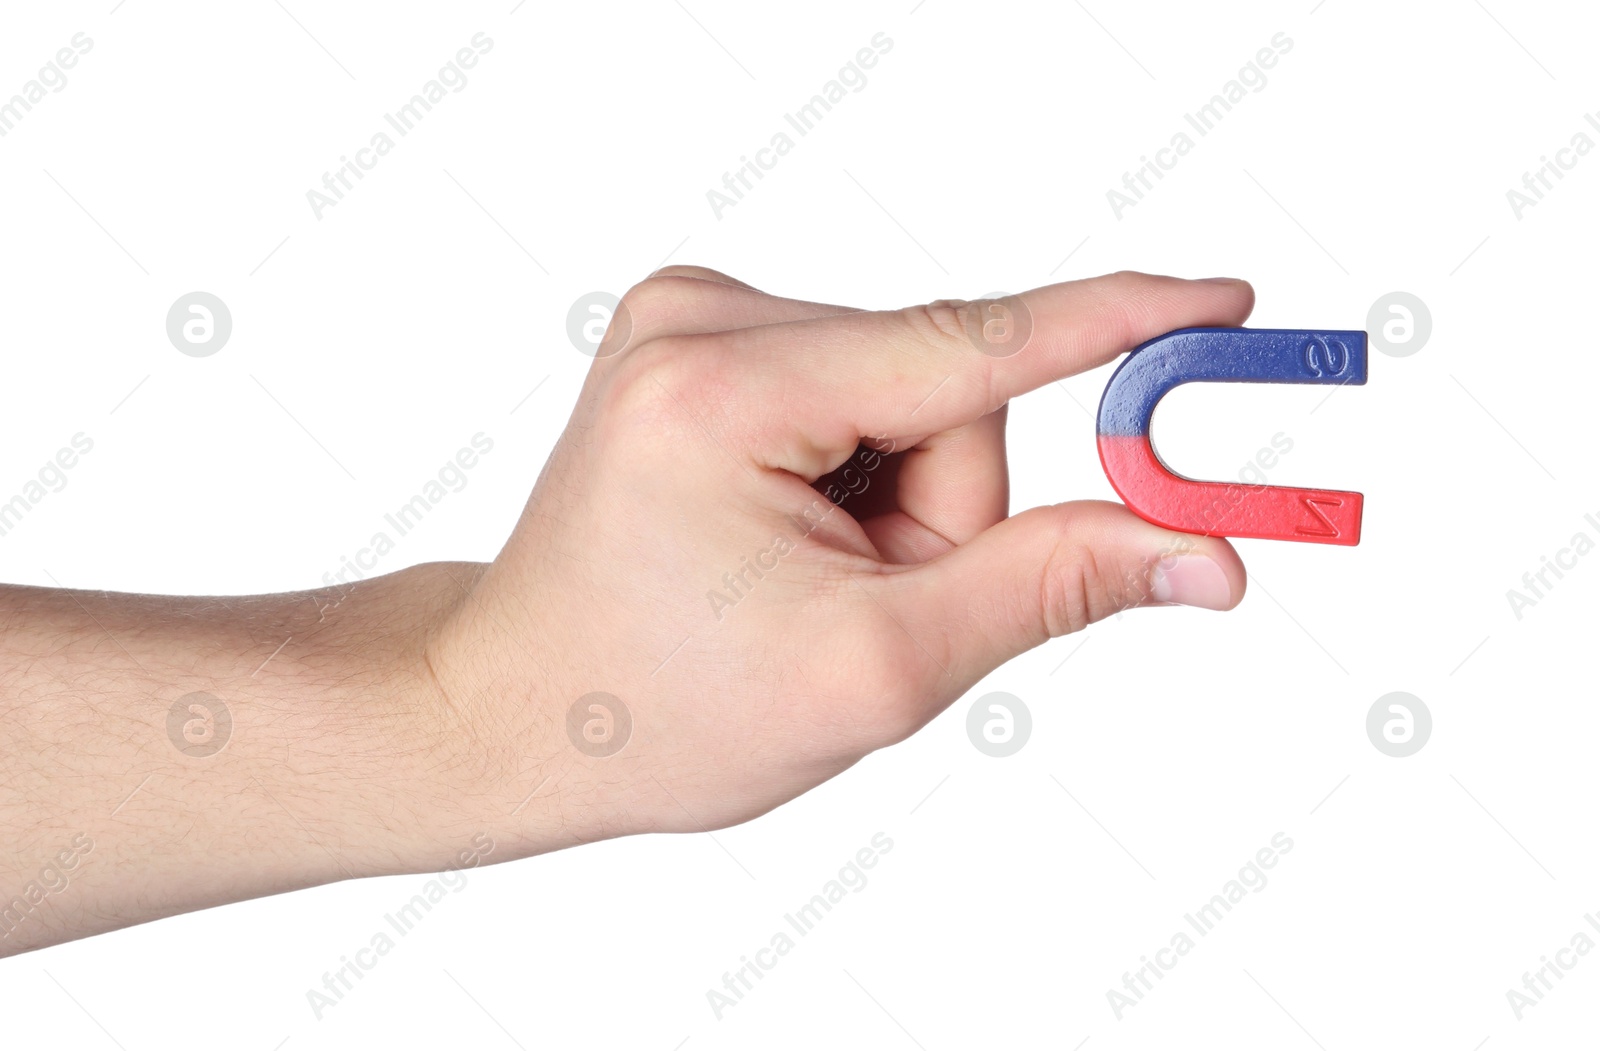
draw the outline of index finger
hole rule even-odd
[[[1245,281],[1224,278],[1197,281],[1122,271],[1102,277],[1050,285],[999,300],[944,301],[887,312],[863,312],[725,332],[714,337],[728,352],[727,367],[736,372],[739,388],[758,391],[756,404],[783,406],[782,420],[769,420],[760,429],[762,447],[753,451],[767,465],[810,477],[820,476],[853,453],[862,437],[925,435],[945,431],[981,418],[1022,393],[1103,364],[1146,341],[1174,329],[1195,326],[1238,326],[1249,316],[1255,293]]]

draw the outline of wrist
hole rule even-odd
[[[407,609],[417,622],[403,654],[391,659],[391,678],[386,690],[395,718],[374,717],[371,726],[382,726],[388,765],[407,784],[398,788],[413,819],[389,830],[395,847],[391,872],[420,872],[517,859],[603,837],[590,831],[583,809],[570,813],[562,804],[572,785],[572,758],[562,726],[563,712],[551,711],[545,700],[556,692],[529,656],[540,648],[526,617],[485,609],[478,586],[489,565],[437,562],[405,570]],[[372,668],[384,664],[385,640],[376,637],[354,663]]]
[[[521,768],[526,749],[479,692],[465,689],[436,654],[438,629],[453,616],[479,566],[467,564],[425,564],[313,596],[290,645],[244,680],[216,685],[231,706],[232,742],[211,759],[189,760],[198,786],[237,795],[247,804],[234,828],[241,845],[257,844],[261,852],[239,860],[282,871],[285,884],[310,885],[348,878],[440,871],[554,849],[537,823],[519,829],[510,823],[540,812],[530,805],[511,815],[530,790],[519,786],[535,771]]]

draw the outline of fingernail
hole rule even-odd
[[[1240,283],[1242,279],[1231,277],[1210,277],[1198,280],[1203,283]]]
[[[1153,568],[1151,575],[1151,596],[1157,602],[1179,604],[1215,610],[1228,609],[1231,599],[1231,587],[1224,571],[1215,561],[1203,556],[1192,555],[1164,560]]]

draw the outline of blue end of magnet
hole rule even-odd
[[[1097,432],[1106,437],[1148,437],[1150,420],[1157,403],[1170,389],[1188,382],[1288,383],[1334,385],[1361,385],[1367,381],[1367,334],[1363,331],[1326,331],[1226,328],[1188,328],[1164,334],[1135,348],[1113,375],[1101,400]]]

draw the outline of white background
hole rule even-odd
[[[589,362],[566,337],[568,306],[593,289],[619,292],[668,260],[711,265],[781,294],[874,307],[1020,288],[1123,268],[1252,279],[1259,326],[1360,329],[1378,298],[1403,289],[1431,308],[1433,335],[1412,357],[1374,355],[1361,389],[1189,387],[1163,406],[1157,437],[1170,462],[1192,476],[1229,478],[1279,431],[1295,443],[1270,480],[1366,492],[1365,538],[1358,548],[1241,541],[1252,589],[1238,611],[1141,610],[1052,643],[1005,667],[918,736],[759,821],[709,837],[645,837],[479,870],[320,1022],[306,998],[425,878],[346,884],[174,918],[0,964],[6,1044],[85,1047],[981,1047],[1569,1047],[1596,1025],[1600,953],[1585,958],[1519,1022],[1505,996],[1599,911],[1592,659],[1600,554],[1586,558],[1518,620],[1505,594],[1600,513],[1592,461],[1594,243],[1600,160],[1586,157],[1519,219],[1506,197],[1600,106],[1592,55],[1596,19],[1577,4],[1304,0],[1300,4],[839,2],[780,9],[723,0],[339,5],[100,0],[9,9],[0,41],[0,97],[16,90],[80,30],[94,42],[68,80],[0,141],[4,377],[0,498],[9,498],[79,430],[95,448],[0,546],[0,577],[10,582],[177,593],[244,593],[314,587],[481,429],[495,449],[381,567],[495,556],[561,427]],[[1030,394],[1012,407],[1013,508],[1112,493],[1098,467],[1089,415],[1109,369]],[[895,845],[855,892],[719,1022],[705,997],[879,831]],[[494,49],[342,202],[316,219],[305,195],[481,30]],[[1254,892],[1119,1022],[1105,997],[1279,831],[1295,845]],[[1143,201],[1117,218],[1105,195],[1282,31],[1293,48]],[[893,49],[741,202],[717,218],[705,196],[881,31]],[[214,357],[179,355],[164,332],[168,306],[198,288],[229,304],[235,331]],[[1034,734],[1013,758],[980,755],[964,730],[972,701],[998,689],[1027,702]],[[1435,730],[1416,756],[1390,759],[1367,740],[1367,709],[1395,689],[1424,699]],[[144,773],[105,785],[108,813]]]

